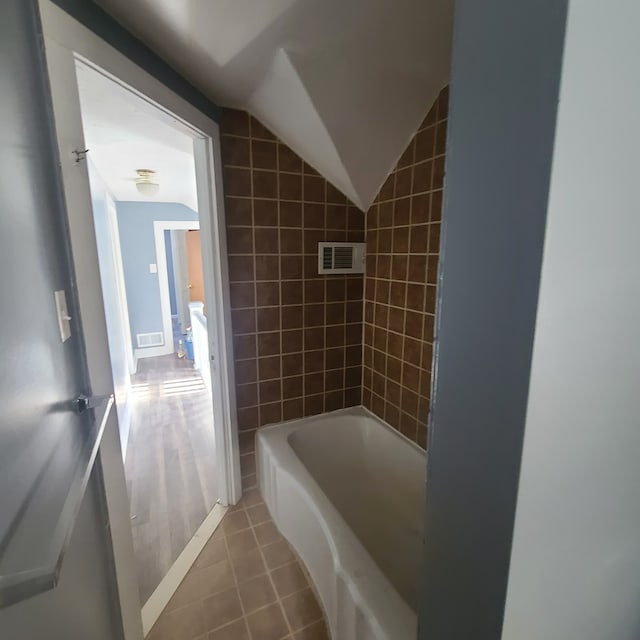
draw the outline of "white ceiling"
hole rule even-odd
[[[178,123],[154,106],[84,64],[77,63],[77,71],[85,141],[92,162],[112,193],[116,200],[133,201],[178,202],[197,210],[196,182],[192,138],[181,130]],[[136,169],[150,169],[156,171],[155,180],[160,184],[158,193],[151,197],[141,195],[135,186]]]
[[[368,208],[442,87],[448,82],[453,0],[135,0],[95,0],[219,105],[247,109],[364,210]]]

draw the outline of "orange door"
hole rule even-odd
[[[190,302],[199,301],[205,303],[202,263],[200,237],[200,230],[189,230],[186,234],[186,248],[189,284],[189,292]]]

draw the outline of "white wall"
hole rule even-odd
[[[200,371],[204,384],[211,393],[212,389],[210,351],[208,337],[207,317],[203,314],[204,304],[201,302],[189,302],[190,320],[190,324],[192,328],[192,334],[194,358],[194,368]]]
[[[228,106],[247,109],[313,167],[366,212],[449,76],[453,0],[386,0],[347,2],[340,0],[275,0],[252,2],[176,2],[172,0],[99,0],[100,4],[214,101]]]
[[[640,82],[638,77],[640,4],[635,0],[604,3],[598,0],[575,0],[570,3],[561,86],[547,226],[522,463],[503,634],[507,640],[637,640],[640,636],[640,190]]]
[[[131,338],[127,317],[126,300],[123,281],[117,218],[114,200],[90,160],[88,164],[93,212],[103,297],[111,363],[123,459],[125,459],[131,420],[131,385],[132,361]]]

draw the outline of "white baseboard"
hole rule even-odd
[[[227,510],[223,505],[216,504],[173,564],[156,589],[142,607],[142,619],[144,636],[148,634],[189,570],[220,523]]]
[[[134,349],[134,357],[136,361],[136,366],[138,360],[144,358],[168,355],[174,352],[173,344],[164,345],[156,347],[138,348]]]

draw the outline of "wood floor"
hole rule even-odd
[[[141,600],[144,604],[215,504],[218,498],[215,481],[215,447],[211,396],[191,362],[173,355],[140,359],[137,372],[132,378],[133,390],[132,421],[125,466],[131,509],[131,520]]]

